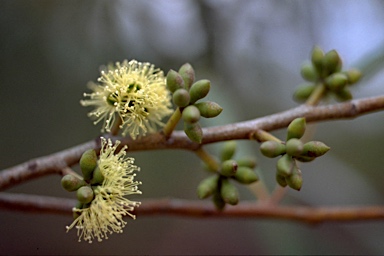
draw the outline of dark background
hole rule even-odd
[[[0,2],[0,109],[1,125],[0,170],[5,168],[85,142],[99,135],[100,125],[94,127],[86,115],[89,110],[78,104],[89,80],[97,81],[99,66],[112,62],[133,59],[151,62],[166,72],[189,61],[195,68],[198,79],[209,78],[213,87],[208,99],[218,102],[225,109],[218,118],[204,122],[206,126],[225,124],[255,118],[297,106],[291,95],[297,85],[302,82],[299,72],[302,62],[308,59],[310,50],[317,44],[327,51],[336,48],[343,58],[346,67],[361,67],[366,74],[362,82],[352,90],[355,98],[384,94],[383,58],[384,54],[384,1],[378,1],[175,1],[105,1],[28,1],[9,0]],[[90,245],[84,242],[78,243],[75,230],[65,234],[65,226],[71,223],[71,216],[62,216],[0,211],[0,254],[384,254],[384,221],[374,221],[347,223],[326,223],[314,226],[289,221],[202,219],[179,217],[138,216],[136,221],[129,219],[123,234],[113,234],[108,240]],[[335,206],[384,204],[383,113],[377,113],[346,121],[323,122],[312,128],[315,132],[314,139],[322,141],[333,148],[326,156],[303,166],[304,185],[300,193],[290,190],[283,203],[296,203],[308,205]],[[187,151],[153,151],[130,153],[142,170],[136,179],[143,181],[141,198],[157,198],[170,197],[194,199],[198,182],[206,176],[196,156]],[[73,194],[67,193],[60,187],[60,176],[49,176],[20,185],[6,191],[74,198]],[[274,187],[275,160],[261,158],[256,142],[241,141],[238,154],[258,155],[261,175],[270,189]],[[252,194],[246,189],[241,189],[241,199],[253,199]],[[211,153],[217,152],[218,144],[206,147]],[[274,135],[283,136],[286,131],[277,131]]]

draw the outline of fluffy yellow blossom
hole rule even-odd
[[[97,83],[90,82],[88,86],[94,92],[83,94],[90,99],[81,100],[82,106],[95,106],[95,108],[87,115],[95,120],[95,124],[103,120],[104,123],[102,131],[110,132],[112,127],[115,122],[121,122],[122,136],[129,134],[133,139],[140,135],[144,135],[148,132],[155,132],[157,126],[164,126],[162,119],[172,113],[171,106],[171,97],[169,92],[166,88],[166,81],[163,72],[149,63],[142,63],[135,60],[131,60],[109,66],[106,70],[102,71]]]
[[[123,147],[122,150],[115,154],[115,152],[120,142],[117,140],[114,146],[111,141],[101,137],[101,149],[99,159],[97,164],[104,178],[102,185],[92,186],[94,198],[89,205],[73,209],[74,213],[78,216],[69,227],[67,225],[67,232],[74,227],[76,227],[80,243],[82,239],[91,243],[94,238],[101,242],[104,239],[108,239],[108,235],[114,232],[121,234],[126,223],[122,218],[127,215],[135,219],[135,215],[129,212],[134,210],[134,207],[139,206],[140,202],[128,200],[125,196],[133,194],[141,194],[137,186],[142,183],[134,180],[135,175],[134,171],[139,171],[139,167],[133,165],[135,159],[126,157],[126,147]]]

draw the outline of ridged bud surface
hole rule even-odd
[[[325,70],[326,68],[327,74],[329,74],[340,71],[342,67],[342,61],[339,55],[336,50],[331,50],[324,55],[323,66]]]
[[[295,162],[292,158],[292,157],[286,154],[285,153],[277,162],[277,173],[278,175],[286,177],[291,175],[294,167],[295,166]]]
[[[103,180],[104,182],[104,177],[98,165],[93,172],[93,174],[92,178],[90,182],[92,184],[102,184]]]
[[[171,69],[168,73],[166,79],[167,89],[173,93],[177,90],[183,88],[184,88],[184,81],[181,75],[177,72]]]
[[[307,100],[314,90],[315,90],[316,86],[317,85],[311,84],[300,84],[296,89],[293,95],[293,98],[298,101],[303,101]]]
[[[79,162],[82,173],[85,181],[89,181],[92,177],[93,170],[96,168],[97,164],[97,156],[95,150],[91,149],[84,152]]]
[[[338,72],[331,75],[326,79],[326,82],[327,88],[333,91],[338,91],[345,87],[347,85],[348,79],[347,75],[343,73]]]
[[[238,167],[238,165],[236,161],[232,159],[224,161],[221,165],[220,174],[227,177],[234,176],[236,174]]]
[[[286,148],[285,145],[279,142],[275,141],[265,141],[267,142],[263,142],[260,146],[260,150],[263,155],[267,157],[273,158],[283,154],[286,152]]]
[[[220,191],[222,199],[223,199],[225,203],[227,203],[231,205],[235,205],[238,204],[239,200],[239,194],[237,188],[227,179],[223,179],[222,182],[221,187],[221,191]]]
[[[200,118],[200,112],[197,107],[193,106],[195,105],[190,105],[183,110],[182,115],[183,120],[188,123],[192,124],[198,122]]]
[[[301,171],[296,167],[293,172],[289,177],[286,177],[286,181],[289,187],[298,191],[300,191],[300,190],[302,186],[303,181]]]
[[[356,83],[361,79],[362,75],[361,71],[357,69],[356,69],[353,68],[345,72],[348,78],[348,84],[352,84]]]
[[[316,81],[318,76],[315,68],[312,63],[308,62],[303,64],[302,64],[300,72],[301,72],[301,75],[305,80],[310,81]]]
[[[208,197],[214,193],[217,189],[218,179],[219,178],[218,175],[214,175],[212,176],[207,178],[201,181],[199,185],[198,184],[197,192],[198,196],[200,199],[204,199]]]
[[[312,51],[311,56],[311,60],[313,65],[317,71],[318,74],[320,74],[322,73],[323,65],[324,52],[323,51],[320,47],[316,46],[315,46]]]
[[[182,65],[179,70],[179,74],[180,74],[184,81],[185,89],[189,90],[189,89],[193,83],[195,79],[195,72],[192,66],[188,63],[187,63],[183,65]]]
[[[190,97],[189,93],[186,89],[180,88],[175,91],[172,96],[174,104],[179,107],[184,107],[188,106],[190,101]]]
[[[240,167],[241,166],[248,167],[252,169],[256,167],[257,163],[257,161],[255,157],[249,156],[244,156],[237,159],[237,162]]]
[[[208,102],[202,102],[194,104],[199,110],[201,115],[202,116],[206,118],[212,118],[217,116],[221,113],[223,109],[222,108],[219,104],[216,103],[211,101],[206,101]]]
[[[302,155],[304,156],[311,157],[319,157],[323,155],[330,150],[330,147],[329,147],[325,144],[323,142],[317,141],[311,141],[304,144]]]
[[[296,118],[290,123],[287,129],[287,141],[293,138],[295,138],[299,139],[304,135],[306,127],[306,122],[305,118]]]
[[[92,201],[94,197],[94,193],[92,189],[88,186],[83,186],[78,189],[76,194],[79,201],[80,202],[86,204]]]
[[[246,184],[250,184],[254,182],[258,181],[259,178],[254,170],[248,167],[243,166],[239,166],[235,175],[234,178],[241,183]]]
[[[223,161],[230,160],[234,155],[236,151],[237,145],[236,141],[226,141],[220,151],[220,157],[221,161]]]
[[[199,100],[200,99],[204,98],[209,92],[210,88],[210,81],[205,79],[203,79],[194,83],[191,87],[189,92],[190,94],[190,103],[192,104]]]
[[[293,156],[297,156],[301,155],[301,154],[303,150],[304,144],[299,139],[293,138],[286,142],[286,153],[289,155]]]
[[[190,139],[195,142],[200,143],[201,143],[203,137],[203,133],[200,125],[198,124],[200,123],[192,123],[192,124],[185,122],[184,125],[184,131],[188,137]]]
[[[61,184],[64,189],[71,192],[72,191],[74,191],[87,184],[85,181],[78,178],[70,174],[68,174],[64,176],[63,177],[61,180]]]

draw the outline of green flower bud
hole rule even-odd
[[[288,155],[293,156],[297,156],[301,155],[301,154],[303,150],[303,146],[304,146],[303,142],[298,139],[294,138],[292,138],[286,142],[286,151]]]
[[[203,79],[194,83],[191,87],[189,93],[190,91],[190,103],[192,104],[196,102],[196,101],[205,97],[208,93],[210,89],[210,81],[205,79]]]
[[[300,190],[302,186],[303,181],[302,176],[300,169],[298,169],[295,165],[295,167],[291,176],[286,177],[286,181],[289,187],[298,191],[300,191]]]
[[[292,173],[293,168],[296,166],[295,160],[290,156],[286,154],[285,153],[277,162],[277,173],[278,175],[286,177],[291,175]]]
[[[256,167],[257,163],[257,161],[255,157],[247,156],[243,156],[245,157],[242,157],[238,159],[237,160],[238,165],[241,166],[248,167],[252,169]]]
[[[303,101],[307,100],[314,90],[315,90],[316,86],[315,84],[302,84],[297,87],[293,95],[293,98],[298,101]]]
[[[234,156],[236,149],[237,145],[236,141],[226,141],[221,149],[220,153],[220,157],[221,161],[225,161],[230,159]]]
[[[290,123],[287,129],[287,141],[293,138],[295,138],[299,139],[304,135],[306,127],[306,122],[305,118],[296,118]]]
[[[336,50],[332,50],[328,52],[327,52],[324,57],[323,62],[324,69],[327,71],[327,75],[336,72],[340,71],[342,67],[342,61],[339,55]]]
[[[225,203],[231,204],[232,205],[236,205],[239,201],[239,194],[237,188],[227,179],[222,179],[221,190],[220,189],[221,196]]]
[[[218,185],[218,181],[219,177],[218,175],[213,175],[201,181],[199,185],[198,184],[197,192],[198,196],[200,199],[204,199],[208,197],[214,193],[217,189]]]
[[[273,158],[286,153],[286,149],[285,145],[279,142],[273,141],[264,141],[260,146],[260,150],[263,155],[267,157]]]
[[[302,156],[296,156],[295,159],[301,162],[310,162],[314,160],[315,158],[316,157]]]
[[[175,91],[172,96],[173,96],[173,101],[176,106],[180,107],[184,107],[188,106],[190,101],[190,97],[189,93],[186,89],[180,88]]]
[[[212,118],[217,116],[221,113],[223,109],[222,108],[219,104],[216,103],[211,101],[206,101],[208,102],[202,102],[194,104],[199,110],[201,115],[202,116],[206,118]]]
[[[323,69],[323,63],[324,53],[323,51],[320,47],[316,46],[315,46],[312,51],[311,56],[311,60],[313,65],[317,71],[318,74],[321,74]]]
[[[282,187],[286,187],[287,186],[287,182],[285,177],[281,175],[277,174],[276,175],[276,180],[278,184]]]
[[[102,184],[103,180],[104,182],[104,177],[100,170],[99,166],[97,166],[94,171],[93,174],[93,176],[90,182],[92,185],[97,184]]]
[[[96,168],[97,164],[97,156],[95,150],[91,149],[86,151],[85,151],[82,156],[79,163],[85,181],[89,181],[92,177],[92,173],[95,168]]]
[[[236,174],[238,167],[238,165],[236,161],[232,159],[224,161],[221,165],[220,174],[221,174],[227,177],[234,176]]]
[[[198,122],[196,123],[192,123],[192,124],[185,122],[184,125],[184,131],[188,137],[190,139],[195,142],[200,143],[202,142],[203,134],[202,130]]]
[[[222,197],[220,192],[218,191],[216,191],[213,196],[213,201],[215,206],[217,210],[221,210],[220,211],[224,209],[226,203],[224,201]]]
[[[351,100],[353,97],[353,96],[349,89],[345,87],[346,88],[343,88],[335,93],[335,95],[337,98],[337,100],[342,102],[345,101]]]
[[[243,166],[239,166],[235,175],[234,178],[241,183],[246,184],[250,184],[254,182],[258,181],[259,178],[254,170],[248,167]]]
[[[184,81],[184,82],[185,87],[188,91],[189,89],[193,83],[195,79],[195,72],[192,66],[188,63],[187,63],[183,65],[182,65],[179,70],[179,74],[180,74]]]
[[[316,81],[318,77],[317,73],[315,68],[311,62],[305,62],[301,67],[301,75],[305,80],[310,81]]]
[[[198,122],[200,118],[200,113],[197,107],[193,106],[195,105],[190,105],[183,110],[182,115],[183,120],[187,123],[188,123],[192,124]]]
[[[327,88],[333,91],[338,91],[345,87],[348,81],[347,75],[343,73],[338,72],[331,75],[326,79],[326,84]]]
[[[87,185],[87,183],[85,181],[78,178],[70,174],[66,174],[68,175],[63,176],[61,180],[61,184],[64,189],[71,192],[76,190],[83,186]]]
[[[77,198],[79,201],[80,202],[84,204],[90,203],[93,199],[94,197],[94,193],[91,187],[87,186],[82,186],[84,187],[80,187],[77,191]]]
[[[357,69],[353,69],[355,68],[351,69],[345,72],[346,76],[347,74],[348,80],[348,84],[354,84],[356,83],[361,79],[362,75],[361,71]]]
[[[184,88],[184,81],[182,76],[177,72],[171,69],[168,73],[166,78],[166,82],[168,90],[173,93],[177,90],[183,88]]]
[[[330,150],[330,147],[319,141],[312,141],[305,143],[303,149],[302,156],[313,157],[319,157],[323,155]]]

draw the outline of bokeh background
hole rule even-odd
[[[288,1],[266,0],[243,1],[215,0],[194,1],[158,0],[114,1],[100,0],[38,1],[2,0],[0,4],[0,111],[1,123],[0,170],[27,160],[62,150],[97,137],[101,126],[94,126],[86,116],[89,109],[82,108],[79,103],[88,81],[95,81],[99,75],[99,67],[110,62],[132,59],[151,62],[166,72],[189,61],[195,68],[198,79],[206,78],[212,81],[212,90],[208,97],[223,106],[224,110],[218,118],[205,122],[205,126],[225,124],[259,117],[297,106],[291,96],[296,86],[302,82],[299,72],[301,63],[308,58],[313,45],[319,45],[326,51],[336,49],[343,58],[345,67],[361,67],[366,77],[352,90],[355,98],[384,94],[384,1],[367,0],[363,1]],[[242,254],[384,254],[384,221],[373,221],[349,223],[326,223],[314,226],[282,220],[199,219],[169,216],[140,216],[134,221],[129,219],[123,234],[113,234],[110,239],[101,243],[78,243],[75,230],[65,234],[65,226],[72,221],[71,216],[21,213],[1,210],[0,215],[0,254]],[[320,123],[312,128],[316,140],[320,140],[331,146],[332,150],[324,157],[303,166],[304,186],[300,192],[289,191],[282,203],[321,206],[336,206],[384,204],[383,133],[384,113],[376,113],[355,119]],[[143,198],[159,198],[170,197],[194,199],[198,182],[207,175],[202,169],[196,156],[187,151],[152,151],[131,153],[142,170],[137,177],[142,183]],[[67,193],[60,187],[60,176],[49,176],[22,184],[6,191],[74,198],[73,194]],[[274,187],[275,160],[262,158],[255,142],[240,141],[238,154],[258,155],[260,173],[270,190]],[[241,189],[241,199],[254,199],[248,189]],[[209,152],[216,153],[220,144],[207,146]],[[276,131],[274,135],[283,136],[285,131]]]

